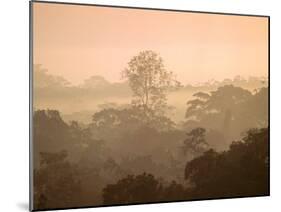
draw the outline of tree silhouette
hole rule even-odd
[[[201,92],[196,93],[192,96],[197,97],[187,102],[188,107],[186,111],[186,120],[187,118],[186,126],[201,126],[206,128],[209,127],[218,130],[224,134],[224,136],[231,140],[240,135],[244,131],[254,127],[261,128],[267,126],[268,121],[267,117],[268,111],[268,88],[260,88],[257,93],[253,94],[249,91],[240,87],[236,87],[232,85],[226,85],[214,91],[210,92],[210,94]]]
[[[103,191],[104,204],[119,204],[142,203],[178,200],[183,200],[185,197],[185,190],[183,186],[173,181],[165,186],[161,181],[157,179],[151,174],[144,173],[139,175],[130,175],[120,180],[115,184],[110,184],[105,187]]]
[[[149,118],[147,117],[152,114],[150,113],[163,114],[164,110],[166,106],[166,96],[165,94],[168,89],[174,86],[178,86],[179,84],[174,78],[173,73],[166,70],[163,64],[162,58],[156,53],[152,51],[149,50],[140,52],[137,56],[132,58],[128,64],[128,66],[122,73],[123,77],[129,80],[129,84],[134,94],[133,105],[140,107],[143,110],[144,118]]]
[[[65,150],[69,153],[69,158],[71,161],[79,159],[81,153],[85,151],[85,146],[91,147],[89,146],[93,145],[96,147],[100,147],[100,140],[94,139],[92,134],[88,127],[81,128],[78,123],[74,121],[69,124],[65,122],[62,118],[60,114],[57,110],[36,110],[33,115],[34,127],[34,150],[35,166],[38,166],[40,152],[55,152]]]
[[[67,81],[67,80],[60,76],[56,76],[49,74],[47,69],[43,68],[41,64],[35,64],[34,67],[33,78],[34,76],[34,87],[38,88],[39,87],[49,87],[47,88],[54,87],[65,87],[70,86],[70,82]]]
[[[129,108],[122,109],[108,108],[104,109],[96,113],[92,116],[92,121],[91,126],[94,130],[98,130],[100,134],[101,133],[108,134],[108,130],[111,130],[111,133],[116,133],[120,134],[125,133],[129,131],[134,131],[144,126],[148,126],[156,129],[160,131],[173,129],[175,127],[175,123],[172,120],[165,116],[158,115],[154,115],[149,117],[149,122],[143,117],[143,112],[140,108],[136,107],[131,107]]]
[[[185,170],[185,178],[191,182],[194,187],[190,191],[192,198],[210,198],[244,196],[267,195],[269,194],[268,157],[268,128],[261,129],[251,129],[241,141],[236,141],[232,143],[228,151],[218,153],[211,149],[200,156],[187,163]]]
[[[184,140],[183,151],[185,155],[189,153],[192,157],[196,157],[203,153],[209,148],[209,144],[206,141],[205,136],[206,130],[203,128],[196,128],[187,133],[187,135],[188,137]]]
[[[197,119],[201,119],[208,114],[227,113],[227,111],[233,111],[237,106],[237,104],[247,101],[252,95],[249,91],[239,87],[235,87],[232,85],[225,85],[227,86],[219,87],[216,91],[212,91],[210,96],[208,93],[199,92],[193,95],[196,99],[188,101],[188,108],[186,112],[186,118],[190,118],[195,115]]]
[[[103,198],[105,204],[119,204],[138,203],[158,201],[159,197],[159,194],[161,187],[160,183],[155,179],[153,175],[144,173],[137,176],[132,175],[128,175],[127,177],[120,180],[115,184],[110,184],[105,187],[103,191]]]
[[[36,209],[45,209],[56,208],[71,207],[78,206],[76,201],[81,191],[80,179],[76,177],[80,175],[77,168],[66,160],[67,156],[67,152],[65,151],[54,153],[41,153],[40,162],[40,168],[34,171],[34,184],[35,206]]]

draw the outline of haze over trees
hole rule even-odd
[[[42,209],[123,204],[172,201],[210,198],[269,195],[268,116],[268,87],[264,79],[254,78],[246,80],[242,78],[207,83],[195,86],[189,85],[180,85],[173,73],[165,68],[163,59],[154,51],[142,51],[129,61],[127,68],[119,71],[125,82],[112,83],[100,76],[93,76],[80,85],[74,86],[61,77],[52,76],[39,65],[34,67],[34,94],[35,109],[33,115],[34,137],[34,200],[36,209]]]
[[[66,121],[76,120],[83,123],[89,124],[91,121],[91,116],[105,105],[114,105],[114,108],[123,108],[131,104],[133,93],[128,82],[125,77],[123,82],[110,82],[101,76],[93,76],[78,85],[73,85],[61,76],[54,76],[48,73],[47,69],[42,65],[35,65],[34,70],[34,98],[37,100],[33,103],[36,109],[54,109],[59,110]],[[177,89],[170,89],[166,90],[166,95],[168,110],[165,111],[167,116],[173,120],[179,122],[185,120],[186,107],[186,102],[192,98],[192,95],[198,92],[203,92],[208,93],[216,90],[220,87],[227,85],[231,85],[243,88],[253,93],[257,89],[264,87],[267,87],[268,79],[264,77],[254,77],[244,78],[239,76],[232,79],[227,79],[220,81],[213,80],[204,83],[190,84],[182,84],[182,86],[176,86]]]

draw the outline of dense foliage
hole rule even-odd
[[[268,88],[264,86],[252,91],[238,86],[230,85],[228,81],[209,92],[205,90],[194,92],[194,99],[182,97],[177,99],[183,103],[189,100],[185,108],[186,114],[182,122],[175,121],[168,115],[167,94],[168,90],[174,88],[173,92],[177,92],[178,83],[173,77],[172,73],[167,71],[160,56],[152,51],[144,51],[132,59],[123,73],[131,88],[133,96],[131,104],[121,106],[113,103],[105,103],[97,110],[89,115],[90,123],[82,123],[78,121],[67,121],[59,110],[40,109],[34,110],[33,119],[34,130],[33,135],[34,198],[36,210],[42,209],[121,204],[141,203],[226,197],[269,195],[268,114]],[[46,84],[42,83],[40,90],[48,102],[50,84],[55,92],[72,90],[77,97],[74,102],[78,104],[81,90],[94,89],[96,95],[103,92],[101,88],[109,87],[109,83],[102,78],[96,76],[86,81],[80,89],[71,87],[63,79],[50,76],[43,71],[35,76],[38,81],[46,78]],[[122,89],[118,84],[115,90]],[[246,83],[241,81],[241,86]]]

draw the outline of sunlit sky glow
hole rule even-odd
[[[174,72],[181,83],[194,83],[207,81],[211,79],[220,80],[240,75],[244,77],[253,76],[267,76],[268,68],[268,18],[258,17],[236,16],[193,13],[158,11],[149,10],[100,7],[42,3],[34,3],[34,63],[43,65],[52,74],[62,76],[74,84],[78,84],[93,75],[100,75],[113,82],[121,80],[120,73],[126,66],[131,58],[143,50],[153,50],[162,56],[166,68]]]

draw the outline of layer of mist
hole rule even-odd
[[[127,70],[128,79],[123,82],[112,83],[100,76],[93,76],[80,85],[74,86],[62,77],[50,75],[42,66],[36,65],[34,69],[34,112],[33,116],[34,138],[34,209],[46,209],[158,202],[228,197],[269,195],[268,155],[268,80],[260,77],[226,79],[220,82],[212,81],[195,85],[181,85],[177,82],[175,87],[164,92],[166,84],[160,81],[145,91],[140,83],[148,80],[141,75],[137,78]],[[155,58],[155,53],[149,51],[143,53]]]

